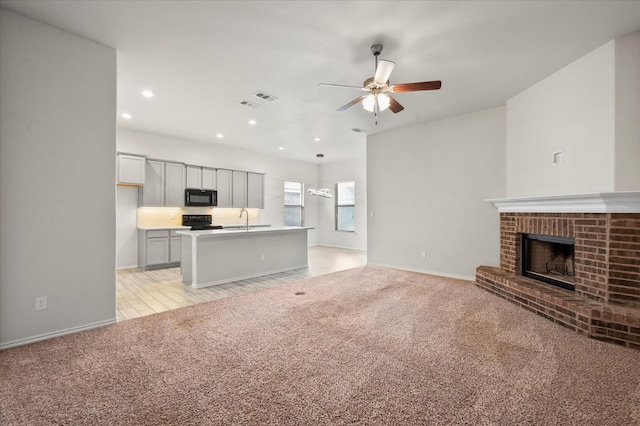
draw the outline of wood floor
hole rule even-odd
[[[362,251],[320,246],[313,246],[308,249],[308,268],[199,289],[195,289],[181,282],[180,268],[174,268],[143,272],[137,269],[123,269],[117,271],[117,316],[119,321],[135,318],[239,294],[276,286],[282,284],[364,265],[366,264],[366,252]]]

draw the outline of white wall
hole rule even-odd
[[[117,199],[116,218],[116,264],[118,269],[129,268],[134,268],[138,266],[138,243],[137,220],[138,196],[138,188],[129,186],[118,186],[116,194]]]
[[[0,10],[0,339],[2,348],[114,322],[116,318],[115,293],[115,190],[116,52],[112,49],[4,10]],[[35,297],[48,296],[48,310],[34,311]]]
[[[640,57],[640,31],[610,41],[509,100],[507,104],[507,197],[539,196],[640,190]],[[564,152],[562,164],[552,165],[552,154],[558,151]]]
[[[473,279],[477,265],[499,265],[499,214],[486,199],[505,197],[505,107],[499,107],[470,114],[385,132],[367,137],[368,234],[368,263]],[[419,258],[422,251],[426,252],[426,259]]]
[[[616,86],[615,90],[616,102],[615,108],[616,122],[615,177],[615,191],[621,191],[640,190],[640,185],[640,31],[615,39],[616,62],[615,67],[615,74]]]
[[[152,158],[171,160],[190,164],[255,172],[265,173],[265,206],[260,215],[260,222],[278,226],[283,226],[284,210],[283,206],[284,198],[284,180],[303,182],[306,186],[319,181],[319,165],[267,156],[258,153],[217,144],[186,140],[165,136],[122,129],[118,129],[117,151],[146,155]],[[318,210],[318,200],[307,197],[305,211],[306,226],[319,227]],[[318,229],[308,231],[309,245],[318,245]]]
[[[319,187],[330,189],[334,198],[324,198],[307,195],[307,200],[314,198],[318,200],[320,231],[319,241],[323,245],[360,250],[367,250],[367,190],[366,161],[366,146],[364,142],[357,159],[340,162],[323,164],[320,168],[320,178]],[[355,232],[335,231],[335,224],[335,183],[345,181],[355,181],[356,188],[355,225]]]
[[[615,71],[614,67],[615,45],[613,40],[507,101],[507,197],[536,196],[604,192],[614,191],[615,115]],[[563,151],[563,162],[559,165],[552,165],[553,152]]]

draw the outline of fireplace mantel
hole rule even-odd
[[[487,199],[502,213],[626,213],[640,213],[640,191],[629,191],[625,192],[608,192],[589,194],[561,195],[538,197],[530,197],[495,199]]]

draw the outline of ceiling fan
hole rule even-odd
[[[326,87],[332,87],[354,89],[367,92],[348,103],[337,109],[337,111],[343,111],[361,102],[365,110],[372,112],[376,115],[376,125],[377,123],[377,112],[389,109],[395,114],[401,111],[405,108],[390,94],[397,93],[430,90],[437,90],[441,88],[441,80],[433,81],[410,83],[406,83],[389,85],[389,77],[395,65],[394,62],[382,59],[378,63],[378,58],[383,48],[379,43],[371,46],[371,51],[375,58],[375,76],[365,80],[362,87],[345,85],[321,83],[317,86]]]

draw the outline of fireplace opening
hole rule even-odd
[[[575,290],[575,284],[574,265],[575,267],[574,254],[575,242],[573,238],[560,237],[544,235],[530,234],[522,234],[522,275],[570,290]]]

